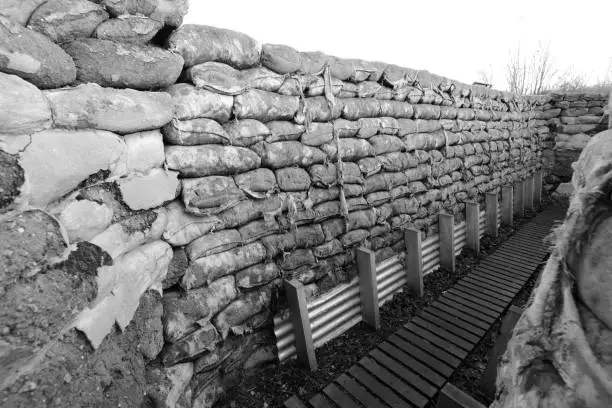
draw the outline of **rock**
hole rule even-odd
[[[49,0],[36,9],[30,18],[27,27],[45,35],[53,41],[57,43],[64,43],[77,38],[86,38],[91,36],[98,25],[110,17],[103,7],[88,0]]]
[[[20,194],[20,190],[25,181],[24,172],[20,165],[17,157],[0,150],[0,174],[2,174],[2,178],[0,178],[0,214],[10,208]]]
[[[183,203],[179,201],[173,201],[166,206],[168,217],[168,223],[162,237],[173,246],[186,245],[195,239],[206,234],[221,224],[221,220],[216,217],[203,217],[190,214],[186,212]]]
[[[2,0],[0,3],[0,15],[24,26],[26,25],[32,14],[39,6],[47,0]]]
[[[209,286],[189,291],[184,295],[179,292],[167,293],[164,297],[164,331],[166,342],[174,343],[197,329],[200,321],[207,321],[224,308],[239,295],[235,287],[235,281],[233,276],[227,276],[211,282]]]
[[[169,368],[153,366],[148,366],[146,374],[147,392],[147,396],[153,403],[155,407],[178,408],[179,399],[187,388],[193,375],[194,365],[191,361],[187,363],[177,364]]]
[[[154,241],[143,245],[127,253],[114,261],[114,265],[101,267],[98,271],[98,294],[92,305],[82,310],[73,326],[85,334],[93,347],[98,348],[104,339],[112,330],[115,323],[123,330],[128,326],[138,308],[141,296],[149,289],[161,287],[161,283],[165,276],[172,256],[172,249],[168,244],[162,241]],[[150,354],[156,354],[157,347],[149,345]],[[158,338],[157,343],[161,343]]]
[[[173,250],[173,256],[168,268],[168,272],[166,277],[163,282],[163,289],[165,290],[177,284],[180,280],[184,274],[188,266],[189,261],[186,253],[184,248],[181,247],[179,248],[174,247]]]
[[[67,53],[42,34],[26,28],[12,21],[0,16],[0,71],[11,74],[15,74],[41,88],[58,88],[73,83],[76,78],[76,68],[73,60]]]
[[[188,0],[101,0],[101,3],[106,6],[110,13],[115,17],[127,14],[141,14],[155,20],[174,27],[178,27],[182,24],[183,18],[187,13],[189,8]]]
[[[163,23],[143,16],[133,15],[123,15],[110,20],[105,21],[98,26],[95,31],[95,37],[99,39],[135,44],[147,44],[159,31],[164,25]]]
[[[73,41],[64,47],[65,51],[73,58],[77,68],[77,80],[82,83],[96,83],[105,87],[122,88],[129,88],[141,90],[149,90],[165,88],[175,83],[183,69],[183,59],[178,55],[157,47],[144,45],[122,43],[90,38]]]
[[[141,132],[123,136],[127,147],[127,167],[129,171],[134,172],[145,173],[152,169],[161,167],[165,160],[163,137],[159,130],[152,130],[154,131]]]
[[[112,225],[103,232],[91,239],[90,242],[100,247],[110,254],[113,260],[124,254],[148,242],[156,240],[160,238],[167,224],[167,217],[165,209],[161,209],[139,212]]]
[[[33,85],[17,76],[0,73],[0,87],[3,91],[0,94],[0,133],[19,135],[28,134],[48,128],[51,124],[51,111],[48,103],[42,92]]]
[[[110,132],[93,130],[69,130],[53,129],[36,133],[31,136],[31,142],[22,154],[20,164],[25,174],[27,185],[22,194],[26,197],[30,205],[42,207],[70,192],[91,175],[101,170],[105,170],[113,174],[123,174],[125,170],[125,159],[126,145],[120,137]]]
[[[105,230],[111,225],[113,216],[113,211],[111,207],[107,205],[88,200],[74,200],[65,207],[59,215],[59,220],[66,230],[70,242],[73,243],[83,241],[88,241]]]
[[[176,198],[180,190],[180,182],[178,178],[179,173],[174,171],[169,171],[162,169],[153,169],[147,174],[143,175],[137,174],[124,179],[119,179],[118,184],[123,200],[131,210],[139,210],[148,209],[160,206],[167,202]]]
[[[86,84],[71,88],[61,89],[45,92],[45,96],[49,99],[53,115],[55,126],[73,128],[92,128],[112,131],[122,134],[134,133],[159,128],[171,121],[173,114],[173,107],[169,94],[162,92],[145,92],[128,89],[121,89],[103,88],[95,84]]]
[[[168,367],[177,364],[195,359],[201,355],[214,349],[216,344],[222,340],[219,334],[213,325],[208,322],[202,322],[199,329],[177,342],[170,345],[164,350],[163,361],[164,365]]]

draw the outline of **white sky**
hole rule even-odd
[[[585,75],[589,84],[603,80],[607,72],[612,71],[612,0],[551,1],[547,0],[484,0],[428,1],[374,0],[365,1],[309,0],[301,2],[274,0],[263,1],[243,0],[191,0],[191,9],[184,22],[231,29],[242,32],[264,43],[274,43],[290,45],[300,51],[319,51],[340,57],[382,61],[416,69],[422,69],[466,83],[478,80],[478,70],[492,71],[494,88],[505,89],[504,67],[512,50],[516,50],[519,44],[528,55],[539,43],[549,44],[556,68],[562,73],[569,69]]]

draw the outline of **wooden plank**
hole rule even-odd
[[[358,365],[353,365],[348,371],[349,375],[357,380],[373,395],[374,395],[388,405],[394,408],[405,408],[406,404],[396,392],[382,383],[375,377]]]
[[[433,333],[417,325],[412,322],[410,322],[402,327],[407,331],[413,333],[417,335],[423,339],[435,345],[453,355],[461,360],[466,357],[467,353],[465,350],[455,345]]]
[[[486,332],[491,325],[475,316],[477,312],[469,310],[465,310],[467,309],[461,305],[456,304],[452,307],[444,303],[436,301],[430,306],[431,312],[438,315],[442,313],[450,317],[451,316],[455,318],[459,321],[465,322]]]
[[[479,223],[479,219],[480,215],[479,206],[477,202],[465,202],[466,224],[466,244],[467,248],[473,251],[477,256],[480,252],[480,242]]]
[[[490,303],[490,304],[498,306],[502,311],[507,305],[509,301],[501,300],[491,294],[483,292],[482,290],[477,288],[473,288],[460,282],[452,288],[453,293],[462,293],[467,296],[473,296],[479,299]]]
[[[486,268],[477,268],[477,270],[471,273],[469,276],[477,277],[489,281],[489,280],[494,281],[506,286],[519,290],[523,287],[525,280],[524,278],[518,278],[515,276],[508,276],[493,270],[493,271]]]
[[[358,406],[352,399],[352,398],[335,384],[331,383],[324,388],[322,392],[332,401],[341,408],[354,408]]]
[[[542,172],[543,171],[539,170],[535,172],[534,181],[534,201],[535,205],[540,206],[542,202]]]
[[[525,247],[521,247],[516,245],[511,245],[500,248],[491,255],[497,257],[508,257],[513,258],[520,257],[522,261],[524,259],[538,263],[545,257],[546,253],[545,251],[536,249],[529,249]]]
[[[358,382],[354,380],[346,374],[343,374],[335,381],[354,398],[366,407],[381,408],[385,407],[384,403],[383,403],[370,393],[362,386]]]
[[[486,407],[469,395],[456,387],[450,383],[447,383],[440,393],[436,407],[437,408],[486,408]]]
[[[497,220],[498,204],[498,192],[487,192],[486,195],[486,207],[487,229],[487,233],[494,237],[498,237],[498,224]]]
[[[438,388],[425,380],[414,371],[408,368],[410,365],[405,365],[395,360],[385,353],[380,349],[375,349],[370,353],[370,357],[377,363],[411,386],[425,396],[430,398],[437,393]],[[416,371],[417,367],[411,367]]]
[[[338,408],[332,403],[322,394],[319,393],[314,396],[309,400],[309,404],[313,406],[315,408]]]
[[[506,268],[503,270],[514,272],[512,273],[523,275],[530,276],[536,268],[534,267],[528,267],[516,262],[511,264],[505,259],[500,259],[492,257],[483,261],[480,265],[485,266],[494,266],[500,268]]]
[[[375,253],[368,249],[361,247],[356,250],[356,259],[359,277],[360,297],[361,302],[362,318],[364,322],[374,330],[380,330],[380,324],[378,290],[376,275]]]
[[[439,349],[437,347],[419,339],[418,337],[414,336],[418,343],[425,346],[428,350],[425,350],[415,345],[410,343],[404,338],[396,334],[394,334],[387,339],[388,343],[404,353],[412,356],[426,365],[445,379],[449,377],[453,372],[454,368],[449,365],[451,360],[456,360],[457,366],[461,362],[453,356]],[[438,354],[439,350],[446,354],[443,355]],[[431,353],[435,353],[435,355],[429,354]],[[445,359],[444,362],[440,359]]]
[[[456,324],[452,323],[441,317],[437,316],[430,311],[426,309],[420,316],[423,320],[435,325],[453,334],[470,343],[476,344],[480,341],[481,335],[476,334],[467,330],[466,331],[468,325],[464,323],[463,327],[457,326]]]
[[[283,404],[285,408],[309,408],[295,395],[292,396],[292,397],[287,400]]]
[[[317,370],[317,364],[307,306],[305,293],[303,285],[295,279],[289,281],[285,279],[285,289],[287,300],[289,306],[295,339],[296,352],[298,360],[312,372]]]
[[[406,383],[369,357],[364,357],[359,361],[359,365],[366,369],[372,375],[391,388],[398,394],[413,405],[419,408],[425,407],[429,400],[422,394],[412,386]]]
[[[518,181],[514,183],[514,187],[515,205],[514,204],[515,213],[521,218],[524,214],[524,185],[523,181]]]
[[[487,302],[482,301],[478,299],[471,297],[463,298],[464,294],[457,292],[456,294],[452,292],[447,292],[438,299],[443,300],[448,300],[447,304],[455,302],[463,305],[477,311],[481,313],[489,316],[494,319],[498,318],[501,312],[500,308]]]
[[[376,351],[385,353],[391,359],[400,363],[409,368],[412,372],[416,373],[435,386],[431,388],[435,390],[445,384],[446,378],[438,373],[432,368],[421,362],[409,354],[403,351],[389,342],[384,342],[376,349],[370,353],[377,361],[379,361],[385,365],[387,365],[380,356],[374,355]],[[407,379],[410,373],[406,373],[406,376],[400,376]],[[413,383],[414,386],[419,384]]]
[[[512,271],[504,270],[494,265],[490,265],[484,266],[481,265],[478,269],[477,273],[490,274],[495,274],[499,276],[503,277],[516,283],[523,287],[525,283],[529,280],[530,276],[519,275]]]
[[[462,280],[462,281],[475,287],[480,288],[487,290],[493,294],[498,294],[508,298],[513,299],[517,292],[513,290],[501,287],[493,283],[479,280],[473,278],[468,276]]]
[[[509,242],[506,244],[501,246],[498,251],[503,252],[507,252],[512,251],[515,253],[520,251],[521,254],[526,254],[531,256],[543,258],[549,251],[544,245],[539,245],[533,242]]]
[[[454,216],[452,215],[440,213],[439,216],[439,223],[440,267],[443,269],[453,272],[455,271],[455,254],[454,250],[455,246],[454,229]]]
[[[513,219],[513,188],[510,184],[510,186],[504,186],[502,189],[502,221],[504,225],[513,225]]]
[[[461,298],[455,297],[455,299],[447,298],[439,298],[436,302],[436,307],[445,311],[448,309],[457,311],[462,319],[464,315],[481,321],[484,326],[483,329],[488,330],[490,326],[495,322],[499,315],[497,312],[489,312],[495,315],[494,316],[484,313],[481,308],[474,304]],[[465,302],[465,304],[460,302]]]
[[[463,338],[451,330],[444,327],[435,322],[430,320],[423,317],[418,316],[412,319],[412,323],[437,335],[449,342],[469,352],[474,346],[475,342],[470,341]]]
[[[416,229],[409,228],[405,231],[404,235],[406,250],[406,262],[405,266],[406,270],[407,285],[408,291],[415,296],[420,297],[424,295],[423,274],[422,247],[421,236],[421,231]]]
[[[530,176],[524,181],[525,185],[525,209],[528,211],[533,211],[534,207],[533,205],[534,199],[533,197],[534,193],[534,183],[533,176]]]
[[[473,273],[472,273],[465,279],[470,278],[469,280],[488,284],[500,289],[508,291],[515,295],[517,293],[521,290],[521,285],[511,285],[507,282],[502,281],[490,276],[486,277]]]
[[[436,308],[432,305],[426,309],[423,313],[423,317],[428,320],[435,317],[435,318],[440,319],[455,327],[459,329],[456,333],[460,335],[461,331],[465,331],[470,334],[477,337],[476,341],[485,334],[487,330],[480,327],[449,313],[446,313]],[[463,337],[469,340],[469,338]]]

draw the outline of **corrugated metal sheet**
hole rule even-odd
[[[362,321],[359,282],[356,277],[350,283],[342,285],[314,300],[308,306],[308,313],[315,347],[319,347],[350,329]],[[403,253],[379,263],[376,269],[379,300],[379,306],[392,299],[394,294],[399,293],[406,282],[403,259]],[[295,339],[289,315],[274,317],[274,329],[277,341],[278,357],[281,362],[295,355]],[[424,276],[440,268],[439,254],[440,252],[439,235],[437,234],[422,241],[423,272]],[[466,223],[464,221],[454,226],[455,242],[455,255],[459,255],[466,243]],[[479,222],[480,236],[484,235],[486,224],[485,212],[481,211]],[[498,220],[501,220],[501,211],[498,211]]]

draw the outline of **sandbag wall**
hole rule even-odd
[[[361,245],[374,249],[379,261],[402,251],[402,229],[413,226],[432,234],[440,210],[461,215],[466,200],[479,200],[484,193],[527,176],[540,166],[542,141],[549,130],[543,114],[548,98],[518,98],[509,94],[463,84],[428,73],[380,63],[334,58],[321,53],[301,53],[285,46],[262,44],[244,34],[205,26],[179,26],[187,10],[187,1],[77,0],[0,0],[0,223],[0,404],[13,407],[114,405],[130,406],[211,407],[240,373],[276,359],[271,316],[285,306],[281,286],[282,278],[296,278],[306,285],[312,297],[354,277],[354,248]]]
[[[543,166],[548,175],[544,180],[545,188],[553,192],[560,183],[568,183],[571,179],[573,171],[571,164],[577,160],[582,150],[592,136],[608,128],[609,115],[607,111],[608,95],[604,93],[552,93],[550,102],[543,107],[550,129],[549,135],[544,142],[544,155]]]

